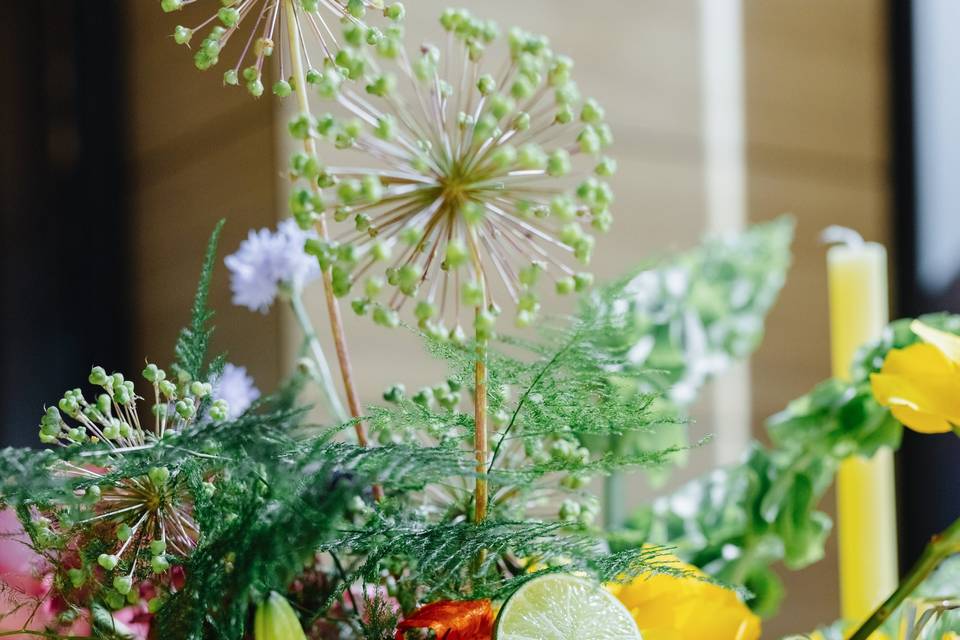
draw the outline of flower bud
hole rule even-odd
[[[121,594],[124,595],[128,594],[131,590],[132,586],[132,578],[128,576],[116,576],[113,581],[113,586],[116,591]]]
[[[254,640],[306,640],[300,621],[292,607],[284,597],[274,591],[257,607],[254,622]]]

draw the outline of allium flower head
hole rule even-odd
[[[293,91],[287,73],[290,63],[288,26],[295,23],[297,47],[310,67],[310,49],[322,52],[322,57],[333,60],[341,46],[334,32],[339,21],[360,26],[370,10],[380,12],[393,22],[401,22],[405,12],[402,3],[374,0],[160,0],[161,8],[167,12],[178,11],[191,4],[208,5],[213,13],[195,27],[177,26],[172,34],[176,43],[193,47],[195,67],[204,71],[216,66],[231,39],[238,40],[235,64],[224,72],[223,80],[226,85],[244,85],[253,96],[258,97],[265,91],[262,78],[265,61],[279,51],[279,79],[272,85],[274,95],[285,97]],[[292,21],[284,14],[293,11]],[[320,72],[313,70],[311,76]]]
[[[317,236],[313,231],[302,231],[292,219],[280,223],[275,232],[265,228],[257,231],[251,231],[236,253],[226,257],[224,262],[230,272],[234,304],[246,307],[253,311],[266,313],[283,287],[301,288],[320,274],[316,260],[303,251],[306,240]]]
[[[352,227],[329,243],[311,241],[307,246],[332,273],[335,292],[342,297],[356,287],[355,312],[371,310],[377,323],[395,325],[401,308],[409,303],[422,328],[437,336],[458,332],[462,316],[475,317],[478,332],[489,330],[499,309],[498,298],[510,298],[515,305],[517,325],[529,325],[539,309],[537,280],[550,279],[560,294],[587,288],[593,279],[570,265],[589,262],[594,240],[587,228],[606,232],[611,222],[612,191],[604,179],[615,171],[615,162],[602,154],[613,139],[599,103],[582,97],[571,77],[573,61],[552,51],[546,38],[512,28],[497,57],[498,29],[493,23],[476,19],[464,10],[447,10],[440,19],[448,37],[445,49],[425,44],[412,57],[402,48],[378,48],[384,34],[352,23],[345,26],[346,46],[313,82],[314,91],[338,104],[345,116],[300,114],[289,125],[294,137],[321,136],[337,147],[365,152],[382,167],[321,167],[304,154],[293,157],[292,176],[320,184],[322,198],[305,188],[294,191],[291,210],[304,228],[325,210]]]
[[[88,380],[103,391],[89,401],[79,388],[67,391],[56,407],[48,408],[40,422],[40,441],[49,444],[70,445],[84,443],[106,445],[106,450],[96,458],[98,466],[61,463],[56,471],[77,478],[83,488],[78,506],[72,508],[69,518],[39,516],[33,524],[34,541],[41,546],[49,539],[51,548],[64,548],[55,541],[62,536],[69,539],[69,546],[86,552],[88,542],[101,551],[94,559],[82,553],[82,564],[65,571],[64,579],[76,590],[86,590],[105,572],[108,586],[101,595],[115,609],[119,609],[139,581],[146,578],[161,584],[171,568],[170,556],[184,557],[195,545],[200,531],[193,517],[193,500],[188,478],[175,469],[162,466],[150,467],[142,477],[112,478],[113,464],[127,452],[151,448],[170,433],[181,431],[195,422],[206,407],[204,418],[216,423],[228,419],[228,406],[222,398],[211,402],[212,384],[190,380],[184,373],[169,380],[165,371],[149,363],[142,374],[154,389],[151,415],[141,416],[136,408],[140,399],[132,382],[119,373],[109,374],[101,367],[93,367]]]

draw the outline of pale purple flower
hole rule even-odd
[[[215,400],[224,400],[227,404],[228,419],[233,420],[241,416],[261,394],[254,384],[254,380],[248,373],[245,367],[227,363],[220,374],[212,381],[213,389],[212,394]]]
[[[265,314],[276,298],[281,286],[287,286],[299,289],[320,275],[317,259],[305,253],[304,244],[307,239],[316,237],[315,231],[302,231],[292,219],[287,219],[279,224],[275,232],[269,229],[251,230],[246,240],[242,242],[237,252],[225,258],[225,263],[231,274],[231,289],[233,293],[233,303]]]

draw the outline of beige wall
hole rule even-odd
[[[799,220],[795,265],[782,299],[770,318],[766,342],[752,362],[754,433],[762,435],[761,420],[829,374],[825,272],[817,232],[831,222],[855,226],[872,239],[887,240],[885,28],[882,0],[743,0],[749,219],[760,221],[790,210]],[[187,51],[177,49],[167,37],[176,20],[163,16],[152,2],[129,2],[130,78],[132,165],[137,230],[132,245],[138,269],[138,353],[166,362],[177,329],[186,321],[204,239],[217,217],[229,217],[222,250],[233,251],[248,228],[268,225],[284,214],[285,186],[274,161],[285,159],[285,114],[273,114],[275,100],[250,101],[242,92],[221,90],[217,74],[195,73]],[[575,57],[580,85],[603,102],[617,137],[615,152],[622,168],[614,181],[617,197],[615,232],[600,240],[595,269],[600,277],[614,276],[652,253],[693,245],[707,224],[704,187],[699,4],[696,0],[615,0],[589,11],[581,0],[487,0],[483,3],[460,2],[504,23],[549,33],[554,47]],[[265,317],[230,306],[225,271],[220,269],[212,301],[219,315],[217,346],[229,350],[233,361],[250,366],[262,387],[269,388],[289,361],[300,337],[289,318]],[[429,363],[414,338],[399,331],[386,332],[345,312],[363,400],[376,402],[383,387],[399,379],[411,386],[435,381],[442,371]],[[786,576],[790,599],[781,616],[767,624],[765,636],[773,638],[837,617],[835,557],[832,543],[826,560],[805,572]],[[409,30],[414,42],[438,32],[433,17],[448,3],[437,0],[411,0]],[[717,432],[709,401],[698,409],[698,432]],[[682,478],[711,464],[712,452],[697,452]],[[317,289],[311,302],[321,335],[326,333]]]

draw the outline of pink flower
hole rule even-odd
[[[136,640],[147,640],[150,629],[150,622],[153,616],[148,611],[147,606],[142,602],[139,604],[130,606],[118,611],[114,615],[115,619],[126,627],[132,634]]]
[[[22,630],[41,631],[48,627],[56,617],[50,599],[46,597],[49,591],[49,579],[43,579],[49,568],[44,558],[33,551],[29,545],[29,540],[13,510],[0,511],[0,631],[11,631]],[[27,639],[35,636],[24,635],[11,637]]]
[[[43,583],[42,576],[46,574],[48,567],[44,558],[33,551],[29,544],[29,540],[13,510],[9,509],[0,512],[0,582],[27,595],[39,596],[47,591]]]
[[[68,606],[51,591],[52,579],[51,568],[45,559],[29,547],[29,539],[12,509],[0,511],[0,632],[19,631],[42,631],[53,629],[64,635],[85,636],[91,633],[89,615],[84,611],[67,627],[60,624],[59,616]],[[115,618],[129,629],[137,640],[147,640],[151,616],[142,602],[115,612]],[[12,640],[35,640],[37,636],[30,634],[3,636]]]

